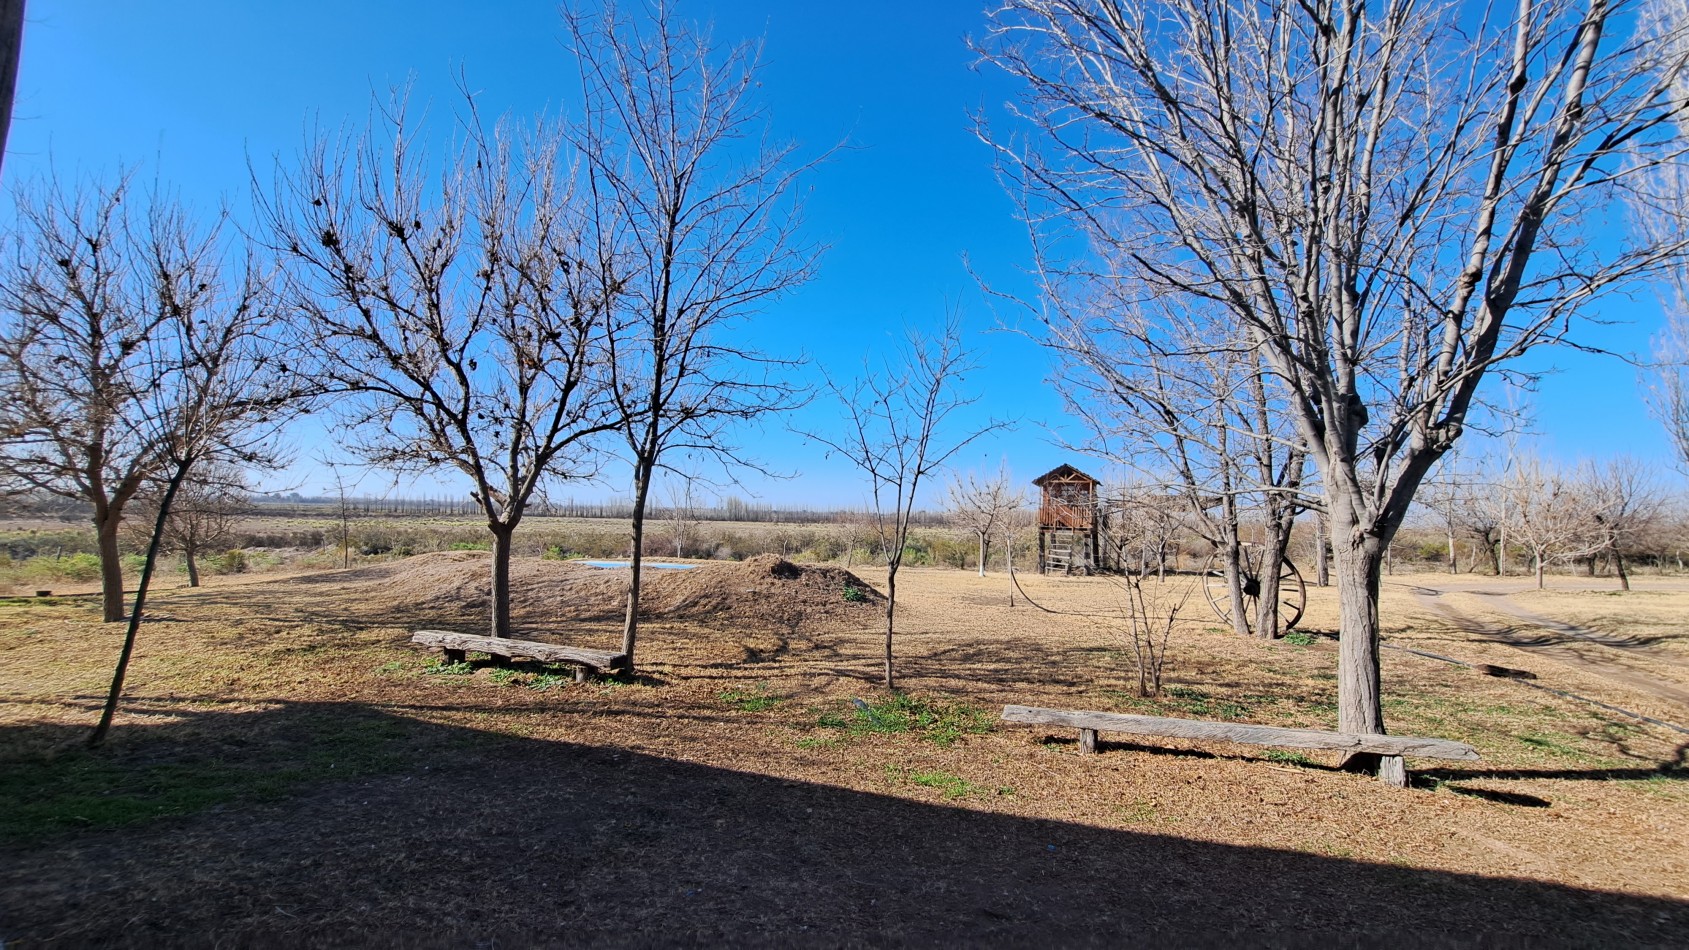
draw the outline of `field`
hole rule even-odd
[[[87,595],[0,601],[0,939],[8,945],[522,945],[532,943],[823,945],[1403,942],[1412,945],[1681,945],[1689,933],[1689,735],[1670,728],[1689,726],[1689,581],[1648,576],[1629,594],[1559,585],[1539,595],[1524,580],[1420,575],[1387,578],[1386,716],[1393,732],[1469,741],[1482,763],[1411,761],[1413,789],[1339,771],[1328,755],[1104,738],[1100,756],[1080,757],[1071,732],[998,723],[1000,706],[1015,703],[1333,728],[1335,591],[1312,590],[1305,642],[1243,640],[1221,630],[1197,597],[1173,637],[1163,695],[1139,697],[1115,580],[1026,576],[1012,608],[1005,575],[915,568],[900,576],[897,695],[879,688],[878,604],[837,571],[770,572],[771,561],[704,565],[656,591],[635,679],[575,684],[561,670],[476,662],[449,667],[406,644],[417,624],[478,630],[477,552],[445,552],[336,572],[218,577],[202,590],[166,589],[154,602],[111,744],[95,754],[81,750],[118,645]],[[527,636],[614,648],[616,575],[537,557],[519,564],[520,622]],[[1460,662],[1530,671],[1537,679],[1495,678]],[[1148,588],[1164,603],[1191,583],[1177,576]]]

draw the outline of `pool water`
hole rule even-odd
[[[608,569],[627,568],[632,565],[626,561],[586,560],[581,562],[595,568]],[[650,562],[643,562],[642,567],[647,568],[677,570],[684,570],[693,569],[697,565]]]

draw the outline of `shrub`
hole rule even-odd
[[[239,549],[231,549],[212,560],[212,567],[217,573],[226,574],[237,574],[246,573],[249,569],[249,563],[246,553]]]
[[[96,555],[89,553],[76,553],[57,558],[49,557],[37,557],[29,559],[23,566],[23,575],[31,581],[48,580],[91,581],[100,578],[100,562]]]

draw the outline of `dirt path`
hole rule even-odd
[[[1545,656],[1689,710],[1689,690],[1655,677],[1631,660],[1631,656],[1646,655],[1649,661],[1685,667],[1684,661],[1663,654],[1644,641],[1600,632],[1549,618],[1517,606],[1508,599],[1508,591],[1476,588],[1456,583],[1433,587],[1421,583],[1411,587],[1416,601],[1470,635],[1504,643],[1536,655]],[[1486,622],[1458,609],[1445,598],[1457,592],[1486,597],[1486,603],[1500,612],[1521,621],[1523,626],[1509,627]]]

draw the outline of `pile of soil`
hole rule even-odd
[[[780,632],[870,624],[883,608],[884,597],[850,571],[830,566],[792,564],[775,555],[763,555],[741,562],[701,562],[686,570],[648,568],[642,572],[642,618],[692,621],[715,627]],[[398,612],[427,614],[482,613],[487,609],[490,585],[490,554],[460,551],[421,555],[346,579],[367,590],[362,593]],[[512,618],[518,623],[614,621],[624,616],[629,570],[596,568],[584,563],[523,558],[513,560],[511,571]]]

